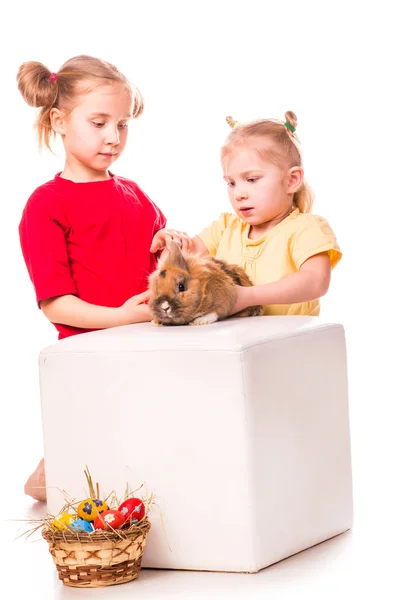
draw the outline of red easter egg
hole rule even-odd
[[[141,499],[137,498],[129,498],[120,505],[118,509],[124,516],[125,520],[135,524],[141,521],[145,515],[145,507]]]
[[[125,520],[125,516],[118,510],[111,509],[106,511],[105,511],[99,516],[95,519],[94,524],[94,530],[117,529],[123,524]]]

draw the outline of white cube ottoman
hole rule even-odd
[[[95,481],[99,481],[104,494],[114,489],[122,496],[128,481],[133,487],[145,482],[148,490],[154,493],[162,510],[165,530],[157,506],[150,514],[152,525],[143,561],[143,567],[222,571],[254,572],[347,530],[352,526],[352,493],[345,340],[343,326],[314,318],[292,316],[233,319],[202,327],[155,327],[148,323],[128,326],[71,337],[43,350],[40,355],[40,377],[49,511],[56,514],[64,504],[60,489],[81,500],[87,489],[83,471],[87,464]]]

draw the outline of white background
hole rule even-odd
[[[266,117],[283,118],[286,110],[296,111],[307,179],[316,194],[314,212],[328,218],[345,256],[334,271],[328,296],[322,302],[321,316],[343,322],[347,333],[355,506],[355,526],[351,535],[315,554],[315,550],[290,560],[263,573],[262,584],[270,597],[294,597],[289,581],[299,582],[299,572],[308,574],[295,589],[310,597],[335,597],[350,587],[355,591],[391,586],[390,598],[398,586],[392,570],[397,552],[399,447],[398,436],[399,368],[398,249],[399,157],[398,28],[394,13],[397,2],[312,2],[226,1],[202,2],[98,2],[8,4],[0,22],[1,64],[1,108],[0,147],[2,171],[0,236],[1,284],[1,422],[1,511],[9,506],[29,508],[22,494],[23,483],[42,455],[37,359],[40,348],[56,342],[56,332],[36,307],[34,295],[21,255],[17,228],[22,211],[31,192],[63,168],[61,145],[55,157],[46,151],[39,155],[33,130],[35,111],[26,105],[17,91],[15,76],[22,61],[39,60],[55,72],[68,58],[84,52],[113,62],[144,93],[145,114],[132,124],[128,147],[112,171],[136,180],[165,213],[169,225],[195,234],[229,206],[219,164],[219,149],[229,129],[224,120],[229,113],[241,121]],[[37,597],[70,597],[51,580],[48,595],[38,586],[53,572],[37,565],[30,593]],[[209,579],[222,598],[229,593],[220,580]],[[184,574],[186,597],[190,597],[191,574]],[[14,591],[25,591],[22,581],[16,581]],[[246,585],[234,588],[246,596]],[[169,589],[158,576],[164,594]],[[319,571],[311,569],[316,556]]]

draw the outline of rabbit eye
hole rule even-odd
[[[178,285],[178,288],[179,292],[184,292],[185,290],[185,284],[182,282],[181,281]]]

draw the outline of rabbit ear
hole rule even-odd
[[[180,249],[180,244],[172,240],[169,251],[165,261],[164,262],[164,267],[169,265],[177,267],[186,271],[188,271],[188,267]]]

